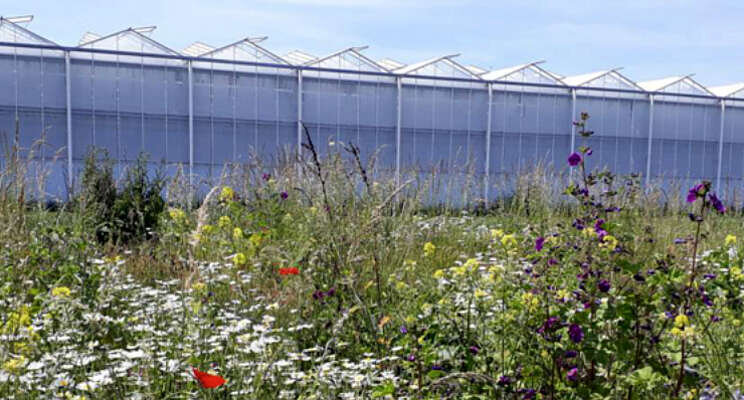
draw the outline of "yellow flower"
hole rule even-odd
[[[407,284],[401,281],[398,281],[396,284],[396,289],[398,290],[402,290],[407,288],[408,286]]]
[[[444,277],[444,271],[441,269],[439,269],[435,271],[433,275],[435,278],[440,279]]]
[[[584,236],[590,237],[595,235],[596,233],[595,229],[592,227],[586,227],[582,232]]]
[[[169,211],[169,215],[172,220],[179,222],[185,218],[185,214],[182,210],[175,208],[171,208]]]
[[[454,276],[456,277],[463,276],[466,272],[466,267],[464,264],[463,266],[457,267],[452,267],[452,271]]]
[[[261,234],[257,233],[253,233],[249,238],[250,241],[254,247],[259,247],[262,241],[262,237]]]
[[[197,282],[192,285],[192,289],[196,292],[199,293],[205,290],[206,286],[203,282]]]
[[[246,263],[247,262],[247,258],[245,254],[241,252],[239,252],[233,257],[233,261],[235,265],[242,265]]]
[[[725,245],[729,246],[731,245],[735,245],[737,242],[737,237],[733,235],[730,234],[726,236],[725,241]]]
[[[70,296],[71,295],[71,291],[68,287],[64,286],[59,286],[61,287],[57,287],[53,288],[51,292],[52,296],[56,297],[65,298]]]
[[[241,228],[237,227],[236,226],[233,230],[233,238],[236,240],[238,240],[242,238],[243,236],[243,232]]]
[[[202,227],[202,232],[206,235],[208,235],[214,232],[215,228],[213,225],[212,225],[207,224]]]
[[[226,186],[222,188],[219,199],[224,202],[229,201],[234,199],[235,194],[234,190],[230,187]]]
[[[497,239],[501,238],[504,234],[504,231],[501,229],[491,229],[490,233],[492,238],[493,239]]]
[[[689,320],[687,316],[683,314],[680,314],[675,317],[674,323],[675,327],[679,328],[683,328],[688,325],[689,325]]]
[[[504,235],[501,239],[501,244],[507,248],[512,247],[517,245],[517,241],[514,234],[506,234],[508,235]]]
[[[464,267],[469,271],[471,271],[478,267],[479,263],[477,259],[475,258],[470,258],[465,262]]]
[[[474,296],[477,298],[481,298],[486,296],[489,294],[483,290],[479,288],[477,288],[474,292]]]
[[[27,359],[22,355],[21,355],[11,359],[4,363],[2,368],[6,371],[12,374],[19,372],[25,366]]]
[[[601,247],[607,248],[613,250],[617,247],[618,243],[617,239],[613,236],[611,235],[607,235],[603,237],[602,242],[601,244],[600,242],[600,247]]]
[[[231,225],[231,221],[229,216],[221,216],[219,219],[218,224],[220,228],[225,228],[230,226]]]
[[[423,247],[424,255],[428,257],[429,256],[433,255],[436,249],[436,247],[433,243],[429,242],[426,242]]]

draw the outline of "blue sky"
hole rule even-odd
[[[695,79],[708,86],[744,81],[744,1],[685,0],[557,1],[504,0],[500,1],[443,0],[213,0],[209,1],[73,0],[0,0],[0,15],[35,14],[31,30],[64,45],[75,45],[84,32],[109,33],[132,26],[157,25],[153,38],[175,49],[181,49],[197,39],[217,47],[248,36],[269,36],[266,47],[281,54],[297,48],[319,56],[349,46],[370,45],[365,53],[375,59],[386,57],[409,63],[444,54],[461,53],[459,62],[494,69],[536,60],[546,60],[544,67],[559,74],[570,75],[623,66],[623,73],[636,81],[693,73]]]

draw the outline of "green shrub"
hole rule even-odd
[[[113,176],[113,162],[106,151],[92,150],[88,156],[83,170],[79,203],[88,215],[94,227],[99,242],[125,242],[138,241],[151,238],[159,218],[165,207],[165,201],[161,195],[166,183],[160,169],[152,178],[147,170],[148,158],[144,153],[140,154],[134,164],[128,167],[121,186],[117,189]]]

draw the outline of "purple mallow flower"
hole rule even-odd
[[[403,325],[401,325],[399,330],[401,334],[407,334],[408,332],[407,328]]]
[[[569,327],[569,336],[571,340],[575,343],[579,343],[583,340],[584,336],[584,333],[581,327],[577,324],[571,324]]]
[[[610,290],[611,286],[610,282],[605,279],[603,279],[598,282],[598,288],[601,292],[606,293]]]
[[[576,152],[572,152],[568,158],[568,162],[571,167],[579,165],[582,161],[582,155]]]
[[[280,195],[283,200],[288,198],[288,193],[286,191],[282,191]]]
[[[499,377],[498,382],[497,384],[500,386],[507,386],[511,384],[512,382],[511,378],[509,376],[503,375]]]
[[[476,346],[471,346],[470,345],[469,350],[473,355],[477,355],[480,349]]]
[[[567,372],[566,376],[569,381],[574,382],[578,380],[579,376],[578,369],[574,367]]]
[[[544,237],[538,237],[535,242],[535,250],[539,252],[540,251],[542,250],[544,245],[545,239]]]
[[[695,202],[698,196],[701,195],[700,191],[704,188],[704,184],[698,184],[694,186],[688,191],[688,194],[686,200],[689,204]]]
[[[717,211],[722,214],[725,213],[726,209],[722,202],[713,191],[709,195],[709,197],[711,204],[715,209]]]

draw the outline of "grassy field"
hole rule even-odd
[[[74,200],[53,208],[27,202],[33,184],[20,179],[23,163],[11,157],[0,177],[0,399],[184,398],[317,399],[407,398],[412,399],[719,399],[744,398],[743,272],[739,248],[744,232],[740,210],[723,210],[707,183],[678,198],[640,187],[637,179],[591,170],[591,150],[582,147],[572,158],[574,182],[564,192],[549,188],[552,175],[542,168],[523,175],[508,193],[484,208],[424,207],[427,183],[374,178],[349,147],[350,157],[317,158],[310,148],[306,158],[275,169],[255,166],[213,188],[202,203],[194,205],[182,177],[162,182],[134,172],[115,188],[104,164],[93,161]],[[196,380],[192,367],[223,378],[214,379]],[[160,197],[162,190],[169,193],[167,205]]]

